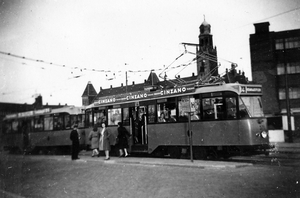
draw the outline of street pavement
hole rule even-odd
[[[100,163],[115,164],[130,164],[137,165],[160,166],[169,166],[186,167],[203,169],[212,168],[238,168],[250,166],[254,166],[252,163],[227,161],[200,160],[182,159],[159,158],[147,157],[139,157],[131,156],[124,158],[125,157],[120,158],[116,156],[111,156],[110,160],[104,160],[105,156],[95,157],[91,157],[91,151],[82,150],[79,155],[80,159],[75,162],[81,162],[85,163],[91,161],[95,161]],[[270,153],[283,153],[300,154],[300,143],[271,143],[275,147],[272,149],[270,149]],[[27,155],[23,156],[21,155],[18,157],[33,158],[39,159],[43,158],[47,159],[64,160],[71,160],[71,157],[67,155],[42,155],[44,156],[38,155]]]
[[[271,143],[271,145],[274,145],[274,149],[271,149],[271,152],[288,153],[299,153],[300,155],[300,143],[292,143],[282,142],[278,142],[276,143]]]

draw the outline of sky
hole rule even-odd
[[[182,77],[190,76],[196,72],[196,65],[192,64],[185,67],[176,67],[190,62],[195,56],[184,51],[195,53],[195,47],[191,46],[184,47],[181,43],[193,43],[198,44],[199,28],[204,20],[210,24],[213,37],[213,43],[217,48],[219,66],[219,73],[222,74],[233,62],[238,64],[237,70],[244,71],[247,78],[252,79],[249,40],[250,34],[254,33],[254,23],[270,22],[270,31],[282,31],[300,28],[300,0],[294,0],[188,0],[166,0],[162,1],[144,0],[114,0],[110,1],[88,0],[66,0],[62,1],[54,0],[0,0],[0,102],[33,104],[37,95],[43,96],[43,104],[47,103],[51,105],[64,104],[82,106],[82,101],[81,97],[88,82],[92,83],[98,93],[101,88],[117,87],[126,83],[126,72],[129,86],[132,82],[143,83],[152,70],[159,75],[164,68],[170,68],[165,74],[171,79],[178,75]],[[184,55],[177,59],[182,54]]]

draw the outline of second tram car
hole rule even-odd
[[[85,118],[84,109],[80,107],[70,106],[64,106],[64,107],[52,109],[48,108],[30,111],[7,115],[6,116],[3,121],[2,132],[2,140],[4,148],[13,152],[19,152],[30,153],[34,152],[47,154],[50,153],[54,153],[65,152],[70,149],[71,142],[70,139],[70,132],[73,125],[77,124],[79,128],[79,135],[82,137],[80,141],[81,146],[85,148],[85,133],[84,124]]]
[[[131,152],[145,152],[150,154],[166,156],[167,155],[178,158],[189,154],[189,149],[192,143],[193,148],[194,158],[200,158],[205,159],[209,156],[217,156],[228,157],[232,155],[241,154],[252,153],[256,151],[262,151],[269,147],[267,124],[267,120],[264,116],[261,99],[262,93],[262,89],[261,85],[239,84],[224,84],[201,86],[196,87],[193,85],[182,86],[169,89],[165,89],[149,91],[129,92],[97,98],[94,102],[86,108],[86,124],[90,127],[101,122],[105,122],[114,134],[117,132],[117,123],[121,121],[132,135],[130,139],[130,148]]]

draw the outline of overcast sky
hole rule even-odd
[[[158,74],[167,66],[173,67],[187,63],[195,57],[190,54],[186,54],[173,63],[177,57],[185,51],[182,42],[193,43],[198,43],[199,27],[205,19],[210,24],[214,44],[217,48],[218,60],[220,64],[219,73],[224,72],[226,68],[230,68],[230,61],[238,64],[238,70],[244,71],[249,79],[252,80],[250,63],[249,36],[254,33],[254,23],[270,21],[270,31],[281,31],[300,28],[300,0],[188,0],[165,0],[161,1],[145,0],[116,0],[112,1],[86,0],[65,0],[61,1],[51,0],[0,0],[0,102],[25,103],[32,104],[36,95],[41,94],[43,98],[43,103],[56,104],[81,105],[81,95],[90,80],[98,93],[101,88],[116,87],[125,84],[125,72],[128,71],[128,84],[141,83],[148,77],[152,69]],[[180,67],[167,72],[168,78],[174,78],[175,74],[183,76],[189,76],[196,71],[196,65],[192,64],[186,68]],[[195,52],[195,47],[187,47],[188,51]]]

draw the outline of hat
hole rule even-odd
[[[78,128],[78,125],[75,124],[73,127],[74,128]]]

